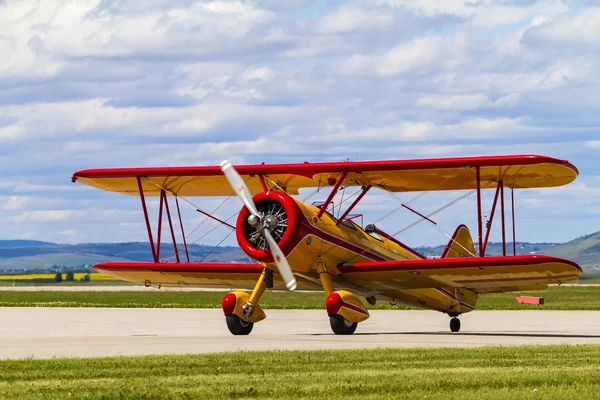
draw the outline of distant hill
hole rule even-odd
[[[45,269],[56,267],[76,267],[111,261],[152,261],[151,253],[149,244],[141,242],[117,243],[88,243],[72,245],[57,244],[38,241],[36,246],[29,241],[1,241],[0,250],[0,270]],[[192,244],[188,248],[191,261],[199,261],[203,259],[207,262],[248,262],[248,257],[237,247],[217,247]],[[173,245],[162,243],[160,251],[161,260],[167,258],[171,261],[175,261]],[[186,258],[184,249],[180,245],[179,252],[182,259]]]
[[[50,246],[54,246],[57,244],[47,242],[32,240],[0,240],[0,248],[7,247],[25,247],[40,246],[44,246],[48,245]]]
[[[546,252],[546,254],[564,258],[574,261],[583,267],[586,272],[595,273],[600,273],[600,232],[581,237],[572,241],[549,248]]]
[[[548,254],[548,250],[560,245],[559,244],[553,243],[539,243],[517,242],[517,255],[536,254]],[[429,247],[420,247],[414,248],[422,254],[429,257],[439,257],[442,253],[446,245],[439,245],[441,246]],[[489,242],[486,251],[486,255],[503,255],[502,243]],[[513,243],[507,243],[507,255],[513,255]]]
[[[57,266],[70,268],[110,261],[152,261],[149,244],[145,242],[111,243],[88,243],[72,245],[67,245],[31,240],[5,240],[0,242],[0,270],[49,269]],[[559,257],[574,261],[581,265],[587,273],[600,273],[600,232],[588,235],[563,244],[551,243],[537,243],[517,242],[517,254],[545,254]],[[217,247],[192,244],[189,248],[191,261],[222,262],[246,262],[250,259],[237,247]],[[427,257],[439,257],[445,246],[435,246],[433,247],[419,247],[415,249]],[[173,248],[171,244],[162,244],[160,254],[161,259],[175,260]],[[490,243],[486,252],[489,255],[502,255],[502,243]],[[513,247],[511,243],[507,243],[507,253],[511,256]],[[180,247],[180,257],[185,260],[185,251]]]

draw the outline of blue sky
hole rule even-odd
[[[44,1],[0,0],[0,175],[0,239],[30,238],[64,243],[146,240],[139,200],[70,184],[71,173],[84,168],[173,165],[211,165],[227,158],[237,163],[361,160],[534,153],[571,160],[582,172],[576,183],[562,188],[517,192],[518,239],[529,241],[565,241],[600,230],[600,63],[600,8],[583,1],[492,1],[392,0],[350,1],[271,0],[195,2],[188,0],[155,0],[145,3],[119,0]],[[470,197],[436,219],[445,232],[452,232],[458,223],[466,223],[475,231],[474,199]],[[410,245],[442,244],[448,241],[440,230],[421,224],[398,237]],[[366,223],[376,219],[398,204],[386,194],[374,194],[362,204]],[[425,196],[416,205],[425,214],[456,198],[462,193],[441,193]],[[415,217],[404,210],[381,223],[392,233],[411,223]],[[186,230],[191,231],[202,219],[191,210],[184,210]],[[200,206],[210,211],[223,199],[193,199]],[[231,216],[241,205],[232,198],[219,215]],[[218,243],[228,231],[219,228],[202,243]],[[189,240],[194,241],[211,226],[206,224]],[[492,194],[486,193],[488,214]],[[491,239],[500,240],[498,228]]]

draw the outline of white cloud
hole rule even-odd
[[[480,140],[493,138],[499,135],[505,137],[518,136],[529,129],[520,119],[500,118],[496,119],[482,118],[469,118],[459,123],[449,124],[437,124],[430,121],[404,122],[382,127],[370,127],[359,130],[347,130],[346,126],[342,126],[339,130],[319,136],[321,140],[332,141],[349,140],[376,140],[383,143],[401,141],[420,141],[462,139],[476,139]]]
[[[494,101],[491,101],[488,96],[481,93],[475,94],[455,95],[437,94],[433,94],[421,96],[417,101],[418,106],[428,107],[436,109],[447,110],[475,110],[484,108],[503,107],[513,107],[519,102],[520,94],[510,94],[500,97]]]
[[[73,218],[81,217],[87,215],[87,211],[65,210],[37,210],[33,211],[26,211],[13,218],[18,224],[25,221],[44,222],[49,222],[62,221]]]
[[[54,137],[58,138],[93,137],[100,130],[105,131],[104,138],[117,137],[125,130],[129,136],[146,137],[168,137],[173,134],[192,135],[200,135],[222,123],[234,120],[275,119],[294,115],[298,111],[283,107],[259,107],[231,102],[201,104],[190,107],[156,107],[152,108],[136,107],[117,107],[109,105],[109,99],[90,99],[85,101],[71,102],[37,103],[25,105],[11,106],[0,109],[0,116],[12,117],[18,120],[6,129],[16,133],[5,138],[15,140],[30,139],[41,137],[46,139]]]
[[[454,15],[462,17],[467,17],[474,14],[478,6],[478,4],[468,0],[424,0],[420,1],[402,0],[381,0],[377,2],[381,4],[386,4],[393,7],[400,7],[409,9],[427,16],[448,15]],[[490,0],[485,0],[483,3],[487,5],[490,4]]]
[[[479,27],[491,27],[517,23],[533,18],[550,18],[565,12],[568,7],[561,1],[535,1],[528,5],[520,5],[516,2],[508,2],[489,0],[474,1],[466,0],[422,0],[418,1],[404,0],[379,0],[377,4],[386,4],[392,7],[407,9],[417,14],[432,17],[448,15],[466,19],[472,25]]]
[[[585,45],[595,47],[599,46],[597,38],[600,37],[600,7],[593,7],[584,9],[577,13],[565,13],[536,26],[531,28],[526,34],[532,38],[566,44]]]
[[[5,198],[3,202],[1,197],[0,199],[0,210],[7,210],[9,211],[18,210],[24,207],[28,201],[28,196],[10,196]]]
[[[461,57],[464,53],[467,45],[467,38],[463,35],[458,35],[452,38],[441,36],[430,36],[420,37],[398,45],[381,56],[363,55],[356,55],[350,58],[339,67],[342,73],[350,75],[368,75],[393,76],[428,68],[444,66],[451,68],[458,66],[461,62]]]
[[[375,29],[379,30],[389,28],[396,22],[393,14],[384,10],[365,10],[353,5],[346,5],[331,13],[324,16],[317,24],[317,30],[322,33],[333,34],[359,31]]]
[[[600,149],[600,140],[593,140],[591,141],[587,141],[584,143],[585,147],[592,149]]]
[[[485,94],[471,94],[467,95],[426,95],[419,98],[416,105],[425,106],[442,109],[448,109],[471,110],[485,107],[489,107],[493,104]]]
[[[243,39],[252,28],[267,21],[274,15],[270,12],[258,9],[248,2],[218,1],[195,3],[184,5],[173,4],[171,8],[158,9],[110,15],[110,10],[101,9],[101,0],[84,0],[76,2],[59,1],[9,0],[0,5],[0,24],[3,28],[3,34],[0,38],[0,51],[3,55],[0,62],[0,74],[4,77],[41,77],[54,76],[67,65],[69,58],[94,57],[129,57],[133,54],[153,55],[166,54],[184,55],[188,56],[224,52],[227,44]]]

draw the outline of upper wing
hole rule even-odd
[[[264,268],[261,264],[206,263],[161,263],[139,262],[107,262],[95,265],[94,269],[104,274],[123,280],[143,284],[147,286],[180,287],[194,287],[224,289],[253,289]],[[299,290],[322,290],[322,286],[298,277],[297,282]],[[278,274],[274,274],[274,289],[282,290],[286,289],[285,283]]]
[[[535,255],[522,256],[471,258],[456,258],[376,262],[364,262],[338,268],[342,273],[343,280],[377,291],[386,291],[392,289],[410,289],[448,287],[466,288],[479,293],[523,290],[538,286],[544,287],[550,284],[558,284],[568,282],[578,278],[583,270],[573,262],[554,257]]]
[[[292,194],[297,194],[299,189],[321,187],[334,185],[340,174],[346,172],[345,186],[360,186],[369,185],[394,192],[474,189],[477,185],[475,166],[480,168],[480,182],[484,188],[495,188],[498,181],[503,180],[505,186],[516,188],[530,188],[560,186],[572,182],[578,175],[577,169],[567,161],[536,155],[519,155],[513,156],[478,157],[410,160],[285,164],[265,164],[236,166],[236,170],[244,178],[252,194],[263,191],[258,175],[265,175],[267,184],[272,188],[276,185]],[[219,166],[198,166],[192,167],[98,169],[77,171],[73,176],[73,180],[101,189],[131,195],[138,195],[138,177],[146,195],[159,195],[162,188],[180,196],[228,196],[234,194]]]

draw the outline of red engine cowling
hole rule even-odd
[[[262,220],[263,218],[270,218],[272,228],[271,233],[286,257],[301,239],[301,220],[304,216],[295,200],[285,193],[274,191],[268,191],[252,196]],[[236,225],[236,236],[241,249],[250,257],[260,262],[270,263],[274,261],[271,253],[264,237],[257,229],[248,223],[249,211],[244,207],[239,214]]]

